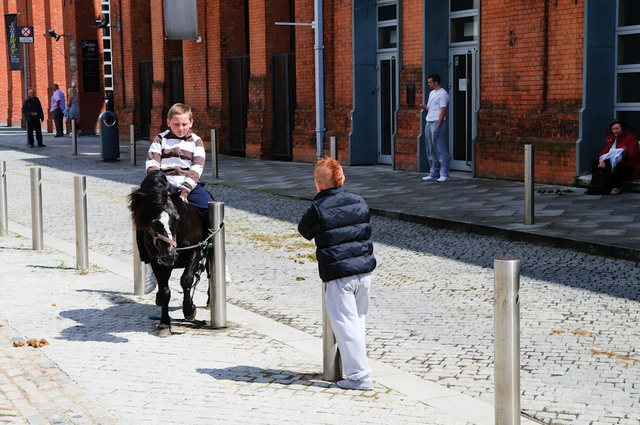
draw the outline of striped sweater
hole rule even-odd
[[[147,173],[160,169],[167,177],[169,183],[183,191],[190,193],[196,185],[199,180],[203,170],[205,162],[205,149],[202,139],[190,131],[184,138],[177,138],[169,129],[157,135],[151,144],[148,153],[146,163],[146,169]]]

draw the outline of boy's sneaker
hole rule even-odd
[[[429,175],[421,178],[423,179],[421,180],[425,181],[436,180],[436,177]]]
[[[441,176],[442,177],[440,177],[435,181],[440,182],[445,182],[449,180],[449,178]]]
[[[345,379],[346,380],[341,380],[336,383],[340,388],[345,389],[363,390],[366,391],[372,390],[374,386],[372,380],[370,379],[364,381]]]
[[[151,292],[155,289],[157,285],[157,281],[154,275],[153,270],[150,264],[146,264],[146,268],[145,287],[144,292],[145,294],[149,294]]]

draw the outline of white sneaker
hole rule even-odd
[[[151,292],[155,289],[157,285],[157,281],[154,275],[153,270],[150,264],[146,264],[146,268],[145,287],[144,292],[145,294],[149,294]]]
[[[441,177],[436,180],[438,182],[444,182],[449,180],[449,178],[441,176]]]
[[[436,180],[436,177],[429,175],[421,178],[423,179],[421,180],[425,181]]]

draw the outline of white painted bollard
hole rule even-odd
[[[210,278],[209,287],[211,310],[211,326],[215,329],[227,327],[226,290],[226,270],[225,259],[226,255],[225,246],[224,221],[224,203],[217,201],[208,202],[208,210],[210,226],[210,230],[217,231],[213,239],[213,248],[209,254],[210,270]]]
[[[323,379],[327,381],[337,381],[341,380],[343,374],[340,356],[330,320],[326,310],[325,295],[325,284],[323,281],[322,288],[322,304],[323,326]]]
[[[76,268],[85,270],[89,268],[88,251],[88,234],[87,211],[86,182],[86,176],[74,176],[75,211],[76,227]]]
[[[494,259],[494,346],[495,356],[494,360],[495,378],[495,425],[519,425],[521,416],[520,407],[520,341],[519,318],[519,283],[520,263],[519,259],[505,258]]]
[[[0,180],[1,178],[0,187],[0,235],[4,236],[8,234],[8,215],[7,194],[6,171],[6,161],[2,161],[0,164]]]

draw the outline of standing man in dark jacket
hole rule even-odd
[[[318,194],[298,225],[298,229],[302,236],[309,240],[314,238],[317,248],[316,253],[320,277],[324,283],[325,305],[339,349],[346,378],[337,382],[338,387],[347,389],[370,390],[374,387],[366,355],[365,338],[365,321],[369,303],[369,294],[372,282],[371,272],[376,268],[376,262],[371,241],[370,212],[365,201],[358,195],[348,192],[343,186],[345,179],[342,168],[337,160],[326,158],[318,162],[314,173],[314,177]]]
[[[34,146],[34,141],[33,134],[35,129],[37,143],[39,147],[44,147],[41,129],[41,123],[44,119],[43,109],[39,100],[36,96],[34,90],[30,89],[28,92],[28,97],[24,102],[22,108],[23,118],[27,124],[27,129],[28,145],[32,147]]]

